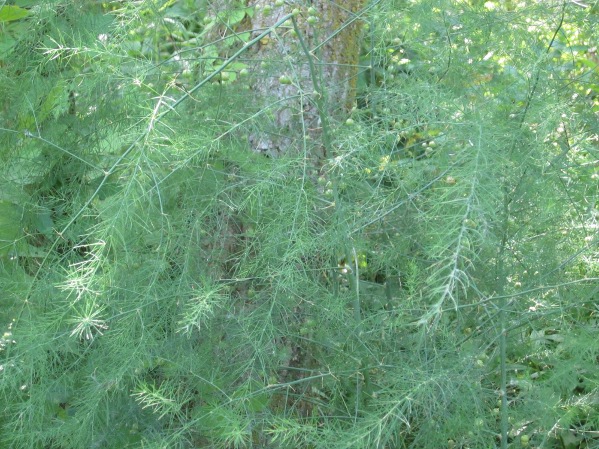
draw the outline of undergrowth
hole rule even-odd
[[[317,170],[308,154],[322,143],[299,138],[299,146],[274,159],[248,149],[248,136],[270,119],[269,110],[256,106],[246,73],[252,66],[250,33],[234,33],[252,11],[236,1],[217,10],[210,3],[189,1],[80,3],[64,0],[1,6],[0,129],[2,172],[0,192],[1,322],[4,334],[0,343],[0,438],[4,448],[244,448],[392,448],[597,447],[597,204],[597,115],[596,6],[573,2],[374,2],[366,7],[355,106],[346,117],[331,118],[332,153]],[[273,51],[273,62],[285,58]]]

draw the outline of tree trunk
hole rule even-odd
[[[256,75],[251,87],[266,119],[258,121],[263,125],[250,134],[249,143],[254,150],[274,157],[290,153],[300,154],[307,151],[317,164],[329,157],[328,122],[343,115],[353,105],[359,53],[360,29],[361,21],[357,15],[365,2],[364,0],[352,0],[345,2],[315,1],[310,8],[301,8],[292,20],[279,27],[267,38],[262,39],[253,56],[256,62],[254,69]],[[273,0],[249,0],[249,6],[255,6],[250,28],[255,36],[278,21],[292,11],[290,6],[275,6]],[[312,145],[304,145],[309,140]]]

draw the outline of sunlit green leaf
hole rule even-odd
[[[28,16],[29,15],[29,11],[25,9],[18,6],[10,5],[6,5],[1,7],[0,8],[0,22],[8,22],[18,20]]]

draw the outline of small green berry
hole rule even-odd
[[[281,84],[288,85],[292,83],[290,78],[286,75],[281,75],[279,78],[280,85]]]
[[[317,23],[318,22],[318,18],[315,16],[310,16],[306,19],[307,23],[308,23],[312,25]]]

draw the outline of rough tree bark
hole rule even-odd
[[[328,146],[328,121],[344,114],[353,104],[360,44],[360,13],[366,0],[351,0],[342,2],[324,1],[313,1],[311,6],[297,8],[293,5],[276,6],[274,0],[249,0],[247,5],[255,8],[250,27],[255,36],[295,9],[294,19],[280,27],[267,38],[262,39],[253,56],[257,62],[254,68],[255,77],[251,87],[259,104],[264,108],[266,120],[259,121],[264,125],[250,133],[249,142],[254,150],[275,157],[292,152],[301,153],[309,147],[304,145],[305,139],[311,142],[308,155],[318,164],[331,155]]]
[[[281,1],[273,0],[245,0],[246,13],[242,22],[238,22],[232,27],[226,22],[232,11],[239,11],[240,3],[233,0],[215,0],[208,3],[208,16],[218,18],[206,41],[219,42],[235,33],[249,32],[252,40],[281,21],[284,17],[293,16],[252,47],[243,56],[243,62],[248,64],[251,106],[259,111],[247,134],[249,147],[255,151],[274,158],[289,154],[304,156],[314,180],[320,175],[324,162],[334,156],[328,127],[334,120],[342,118],[354,104],[358,67],[362,20],[361,15],[367,0],[350,0],[339,2],[328,0]],[[219,240],[227,243],[242,232],[241,226],[236,224],[231,228],[224,226],[226,236]]]
[[[275,158],[287,155],[304,156],[313,180],[322,174],[322,168],[327,159],[334,157],[334,151],[331,147],[330,126],[335,120],[342,118],[353,105],[359,58],[361,22],[359,15],[366,0],[350,0],[342,2],[315,0],[308,6],[299,7],[292,5],[275,6],[280,3],[273,0],[249,0],[247,5],[255,7],[250,26],[254,38],[283,19],[287,15],[293,12],[293,18],[279,27],[253,49],[251,57],[254,61],[252,82],[250,86],[253,101],[260,107],[260,118],[249,134],[249,145],[255,151]],[[280,372],[282,383],[302,377],[312,363],[310,353],[303,348],[301,342],[285,339],[278,343],[289,348],[289,359],[281,365],[299,369]],[[311,416],[311,406],[310,400],[291,405],[306,416]],[[298,317],[302,315],[302,311],[297,308],[296,313]],[[281,397],[282,402],[289,399]]]

